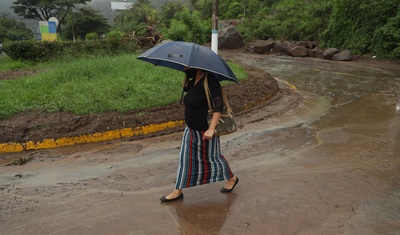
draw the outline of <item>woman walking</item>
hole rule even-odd
[[[216,126],[223,110],[223,101],[220,83],[214,74],[208,72],[200,69],[190,68],[185,68],[186,77],[184,81],[184,91],[188,93],[184,97],[186,127],[183,134],[179,158],[179,163],[176,180],[175,189],[168,195],[161,197],[161,202],[168,202],[183,199],[182,189],[185,188],[214,182],[227,180],[226,184],[220,191],[225,193],[231,192],[239,181],[239,180],[232,172],[227,161],[220,151],[220,137],[214,135]],[[207,120],[208,110],[208,104],[204,88],[204,79],[206,75],[214,106],[212,119],[209,126]]]

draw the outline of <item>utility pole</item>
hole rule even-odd
[[[213,5],[212,12],[213,10],[212,19],[212,27],[211,44],[211,50],[218,54],[218,0],[213,0]]]
[[[68,10],[71,21],[72,33],[73,40],[74,42],[76,41],[75,34],[74,25],[74,21],[72,9],[71,3],[70,1],[68,2],[69,4]]]

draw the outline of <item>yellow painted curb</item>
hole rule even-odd
[[[33,142],[35,141],[28,141],[24,143],[17,143],[13,142],[9,143],[0,143],[0,153],[21,152],[21,151],[30,150],[45,149],[58,147],[65,146],[69,146],[77,144],[90,143],[105,141],[122,138],[126,138],[139,135],[143,135],[179,126],[184,124],[184,120],[180,120],[176,121],[172,121],[160,124],[152,124],[144,126],[133,128],[126,128],[118,130],[113,130],[104,132],[100,132],[92,134],[88,134],[74,137],[65,137],[54,139],[45,139],[42,141]]]
[[[111,140],[123,138],[128,138],[133,136],[144,135],[156,132],[183,125],[186,122],[183,120],[179,120],[158,124],[152,124],[144,126],[133,128],[126,128],[118,130],[112,130],[103,132],[99,132],[92,134],[87,134],[79,136],[73,137],[63,137],[54,139],[45,139],[41,141],[29,141],[22,143],[13,142],[7,143],[0,143],[0,153],[23,152],[21,151],[31,150],[46,149],[65,146],[69,146],[77,144],[91,143]],[[274,95],[269,95],[248,105],[243,108],[248,109],[262,103],[270,99]],[[295,86],[291,86],[292,89],[296,90]]]

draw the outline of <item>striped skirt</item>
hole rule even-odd
[[[220,148],[220,140],[219,136],[215,136],[210,140],[204,140],[202,139],[204,131],[191,130],[187,126],[184,131],[182,141],[179,159],[179,163],[175,188],[178,189],[214,182],[226,180],[234,176],[227,161],[221,153]]]

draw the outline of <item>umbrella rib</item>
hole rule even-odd
[[[194,48],[194,46],[189,48],[191,49],[188,56],[189,57],[189,61],[187,67],[190,67],[192,62],[192,58],[193,60],[192,55]]]
[[[148,59],[152,60],[157,61],[154,65],[159,65],[159,63],[163,61],[166,62],[170,62],[175,64],[179,64],[185,66],[185,64],[184,63],[180,63],[173,60],[162,59],[158,58],[150,57],[146,57],[146,59]]]

